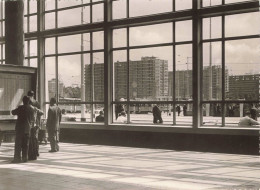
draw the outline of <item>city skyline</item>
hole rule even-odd
[[[173,92],[172,76],[175,77],[175,94],[176,100],[185,100],[192,99],[192,70],[187,67],[186,69],[176,71],[174,76],[173,72],[168,70],[168,64],[167,60],[161,60],[155,57],[151,57],[145,56],[140,59],[142,60],[130,61],[130,82],[129,91],[131,100],[170,100]],[[236,97],[248,99],[250,97],[259,97],[259,88],[257,91],[256,87],[259,83],[259,74],[229,75],[229,71],[226,67],[225,72],[225,86],[226,98],[232,99]],[[95,63],[93,68],[94,68],[93,74],[94,78],[94,94],[91,95],[92,91],[91,82],[91,72],[92,65],[85,65],[85,91],[86,101],[90,101],[92,95],[96,101],[103,101],[104,81],[103,77],[104,73],[104,63]],[[212,74],[212,97],[210,98],[209,92],[210,86],[208,78],[209,78],[210,66],[203,66],[203,100],[220,100],[222,97],[222,67],[218,65],[211,66]],[[127,69],[126,62],[120,62],[118,61],[114,63],[115,74],[114,78],[115,84],[114,88],[115,92],[114,97],[117,100],[121,98],[126,98],[127,87],[126,70]],[[239,79],[238,85],[243,82],[242,80],[247,76],[249,76],[255,80],[250,79],[247,87],[242,84],[240,85],[239,89],[240,93],[236,92],[238,88],[232,81]],[[244,93],[243,88],[249,89],[253,87],[256,90],[252,93],[247,95],[247,89]],[[159,78],[160,73],[162,73],[164,77],[162,79],[156,78],[156,70]],[[63,88],[68,88],[61,82],[59,86],[60,89],[63,84]],[[50,81],[55,82],[55,78],[48,82],[50,86]],[[161,68],[160,64],[166,65]],[[165,81],[157,83],[154,81],[160,81]],[[80,89],[80,84],[76,87]],[[81,98],[79,93],[77,98]],[[156,63],[159,67],[155,67]],[[70,86],[73,88],[76,86]]]

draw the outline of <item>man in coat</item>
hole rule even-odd
[[[48,133],[48,135],[50,143],[51,149],[49,152],[55,152],[59,151],[58,138],[59,140],[59,127],[61,120],[62,114],[61,110],[56,104],[56,100],[55,98],[51,98],[50,102],[50,106],[48,112],[47,122],[46,125]]]
[[[35,120],[35,114],[37,114],[37,112],[41,112],[40,110],[30,105],[30,99],[28,96],[24,96],[23,99],[23,105],[20,106],[12,111],[12,114],[18,116],[16,123],[15,129],[16,133],[15,144],[14,156],[14,160],[11,162],[14,163],[27,162],[28,160],[28,149],[29,145],[30,131],[32,127]],[[21,156],[21,151],[22,153],[22,159]]]

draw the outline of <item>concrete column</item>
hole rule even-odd
[[[23,28],[24,12],[24,4],[23,0],[17,0],[15,1],[11,0],[7,0],[5,3],[5,52],[6,64],[17,65],[23,65],[24,61],[24,32]]]

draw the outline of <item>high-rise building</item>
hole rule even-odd
[[[85,66],[85,91],[86,101],[92,101],[92,96],[94,101],[103,101],[104,99],[104,64],[102,63],[96,63],[92,64],[89,64]],[[92,86],[95,88],[92,91]],[[92,75],[93,77],[93,78],[91,77]],[[93,94],[90,93],[93,92]],[[93,71],[93,76],[92,74]],[[91,85],[92,84],[93,82],[93,85]]]
[[[54,78],[48,81],[48,91],[49,99],[53,97],[56,97],[57,99],[56,94],[56,79]],[[63,81],[62,83],[59,79],[58,85],[58,89],[59,97],[64,97],[64,86]]]
[[[227,94],[227,98],[231,99],[235,99],[254,100],[259,100],[260,98],[260,91],[259,93],[260,87],[260,74],[248,74],[246,75],[239,75],[229,76],[229,90]]]
[[[218,100],[222,99],[222,66],[218,65],[215,65],[211,66],[204,66],[203,69],[203,100]],[[225,69],[225,92],[227,92],[229,88],[229,78],[228,71],[229,70]],[[210,75],[213,75],[212,76],[212,80],[210,80]],[[210,81],[212,81],[211,85],[210,82]],[[211,90],[211,94],[210,92]],[[211,74],[210,73],[211,71]]]
[[[152,56],[153,57],[142,57],[141,60],[134,61],[130,61],[129,66],[129,96],[131,100],[166,100],[168,96],[168,60],[162,60]],[[118,62],[120,61],[114,63],[114,67],[115,95],[115,99],[126,98],[127,96],[127,77],[126,79],[127,73],[127,62]]]
[[[175,93],[176,100],[187,100],[192,99],[192,70],[179,70],[175,72],[176,74],[175,79],[175,83],[176,95]]]
[[[135,100],[166,100],[168,96],[168,61],[159,59],[155,57],[142,57],[141,60],[134,61],[130,61],[129,68],[129,82],[130,86],[129,93],[130,99]],[[94,87],[93,94],[95,101],[103,101],[104,87],[104,63],[94,63],[93,66],[94,70],[92,71],[92,65],[87,65],[85,67],[86,96],[86,101],[91,100],[91,86]],[[127,98],[127,62],[120,62],[118,61],[114,63],[114,75],[115,99],[118,100],[121,98]],[[93,73],[94,79],[91,78],[91,72],[95,72]],[[93,80],[93,85],[91,84]]]
[[[203,98],[204,100],[215,99],[221,99],[222,97],[222,68],[219,66],[215,65],[211,67],[212,75],[212,86],[210,86],[210,79],[209,81],[210,74],[210,70],[209,66],[203,68]],[[175,78],[175,96],[176,100],[187,100],[192,98],[192,70],[178,70],[174,73],[176,73]],[[172,95],[174,91],[173,88],[173,83],[172,76],[171,78],[169,77],[169,96],[173,96]],[[228,91],[229,81],[228,75],[228,71],[226,68],[226,75],[225,73],[226,78],[225,85],[225,89],[226,93]],[[209,89],[213,90],[212,91],[212,96],[211,98],[209,97],[210,93],[209,94]],[[173,71],[169,71],[169,76],[173,75]]]

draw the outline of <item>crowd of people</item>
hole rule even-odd
[[[26,162],[29,160],[36,160],[38,156],[40,156],[39,152],[38,133],[41,126],[41,116],[43,115],[43,111],[40,109],[40,105],[34,98],[34,91],[29,91],[26,96],[24,96],[22,100],[24,104],[19,106],[10,112],[14,115],[17,115],[17,119],[15,129],[16,135],[15,139],[14,156],[12,163],[17,163]],[[46,127],[47,128],[51,149],[49,152],[55,152],[59,151],[59,144],[58,146],[59,138],[59,126],[61,121],[61,117],[62,117],[60,108],[56,104],[56,98],[51,98],[50,102],[50,106],[48,112]]]

